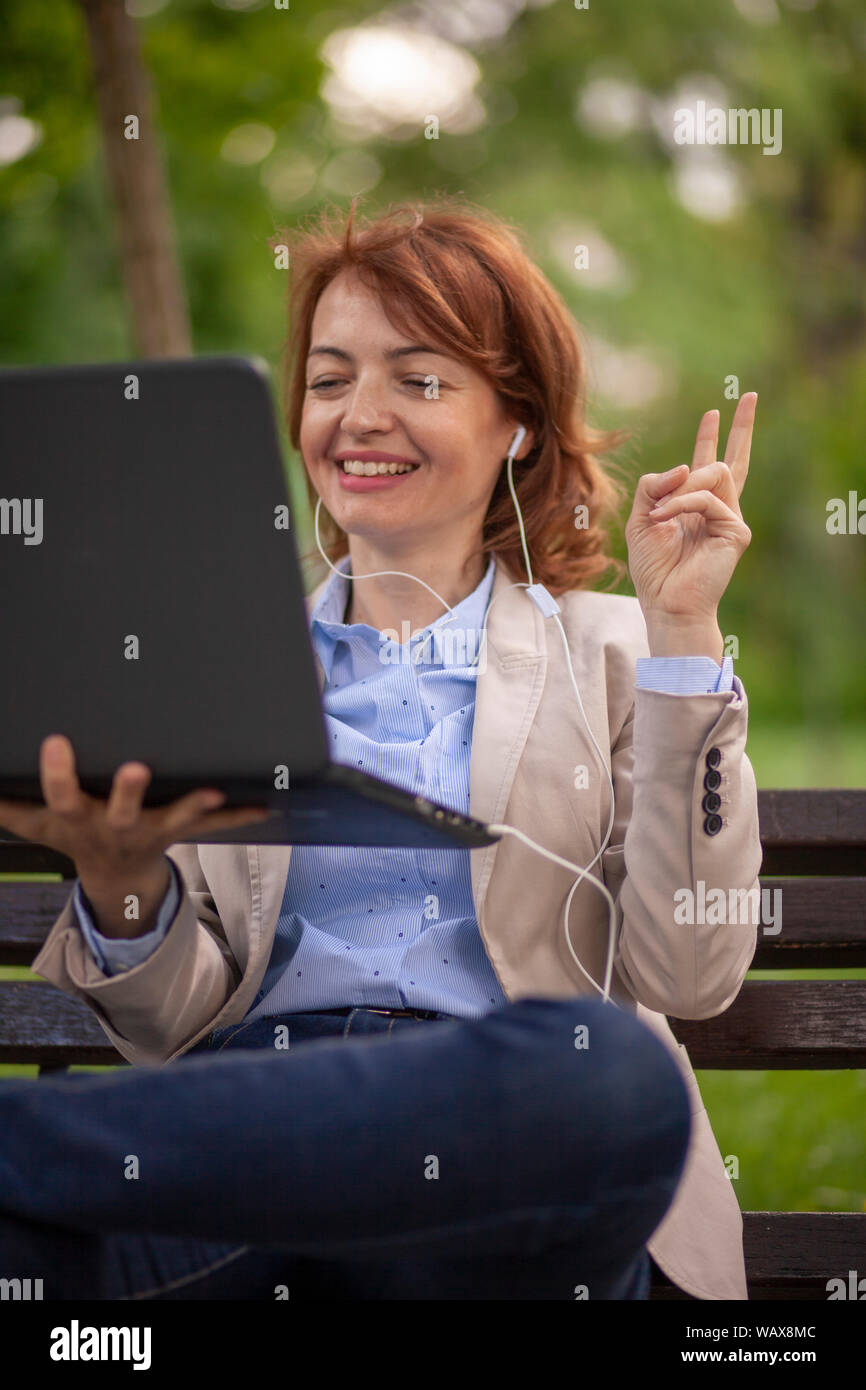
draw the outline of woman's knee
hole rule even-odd
[[[617,1181],[628,1171],[662,1175],[682,1169],[690,1131],[689,1093],[676,1060],[662,1042],[631,1013],[593,998],[555,999],[528,997],[486,1016],[493,1034],[498,1034],[514,1056],[504,1080],[508,1100],[539,1137],[547,1129],[561,1153],[574,1148],[585,1161],[589,1150]]]

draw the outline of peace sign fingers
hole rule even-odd
[[[753,428],[756,410],[757,393],[749,392],[742,396],[738,403],[729,434],[724,458],[724,462],[730,469],[738,495],[742,493],[748,472]]]

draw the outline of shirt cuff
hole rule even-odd
[[[685,695],[708,693],[727,693],[733,689],[733,658],[726,655],[721,666],[708,656],[642,657],[636,660],[636,684],[638,688],[655,690],[665,693]]]
[[[155,926],[149,933],[133,938],[107,938],[99,932],[93,920],[91,906],[81,886],[80,880],[76,881],[72,902],[81,932],[100,970],[109,977],[128,971],[148,958],[162,942],[177,912],[181,896],[181,890],[176,867],[171,859],[167,857],[171,873],[171,881],[159,909]]]

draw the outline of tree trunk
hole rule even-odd
[[[117,214],[124,285],[132,319],[132,333],[138,354],[147,358],[186,356],[192,352],[187,307],[176,250],[170,205],[152,121],[149,82],[142,60],[135,23],[127,14],[122,0],[79,0],[86,19],[110,190]],[[137,138],[128,138],[134,127],[129,117],[138,118]]]

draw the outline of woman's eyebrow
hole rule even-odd
[[[387,360],[393,360],[406,356],[422,353],[444,357],[450,356],[440,348],[433,346],[417,344],[387,350],[384,355]],[[354,360],[353,355],[345,350],[332,346],[323,345],[311,348],[308,354],[308,359],[318,355],[330,355],[349,362]]]

